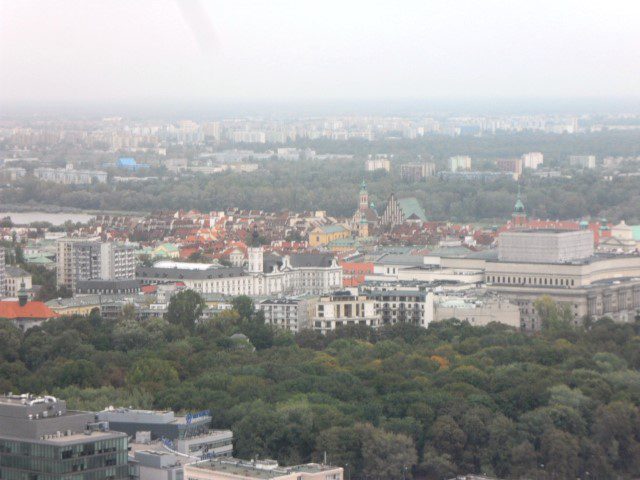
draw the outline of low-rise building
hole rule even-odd
[[[173,411],[153,411],[111,407],[96,414],[97,421],[109,422],[111,429],[124,432],[131,436],[135,436],[139,432],[149,432],[150,440],[162,440],[166,447],[182,454],[200,458],[204,457],[225,456],[230,456],[233,448],[232,442],[233,436],[231,430],[211,430],[211,423],[212,418],[209,411],[204,411],[177,417]]]
[[[343,468],[312,463],[288,467],[279,466],[277,462],[272,460],[261,460],[249,461],[232,458],[215,459],[189,464],[184,466],[185,478],[192,480],[343,480]]]
[[[366,326],[377,328],[381,325],[381,316],[377,313],[374,300],[368,298],[366,295],[356,294],[346,291],[336,292],[330,295],[321,296],[315,305],[315,311],[312,320],[312,328],[324,334],[324,333],[348,326]]]
[[[440,321],[448,319],[455,318],[462,321],[466,321],[473,326],[484,326],[493,322],[504,324],[519,329],[522,327],[521,322],[520,310],[518,306],[504,299],[495,298],[489,299],[471,299],[463,297],[441,297],[435,304],[435,309],[434,316],[436,321]]]
[[[296,333],[304,329],[311,328],[310,319],[314,313],[315,297],[309,298],[278,298],[263,300],[258,305],[258,309],[263,312],[266,325],[267,324]]]
[[[27,292],[31,292],[32,288],[32,275],[21,268],[16,266],[7,265],[5,271],[6,271],[5,290],[4,290],[7,297],[17,297],[20,289],[24,288]]]
[[[351,236],[351,231],[343,225],[336,224],[334,225],[325,225],[316,228],[309,233],[309,244],[311,247],[324,246],[337,239],[347,238]]]
[[[382,325],[393,325],[399,323],[408,323],[426,328],[433,319],[434,313],[433,293],[429,291],[394,289],[376,290],[365,291],[367,298],[374,301],[375,312],[380,316]]]

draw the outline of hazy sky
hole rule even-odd
[[[508,97],[577,97],[640,96],[640,0],[537,0],[397,0],[393,1],[353,0],[0,0],[0,101],[37,101],[218,100],[289,100]]]

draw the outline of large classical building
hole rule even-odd
[[[155,284],[179,281],[184,283],[186,287],[200,293],[218,293],[234,296],[240,295],[263,296],[282,294],[292,295],[311,294],[322,294],[339,289],[342,285],[342,269],[331,254],[295,254],[280,256],[264,253],[262,247],[253,247],[248,249],[248,265],[246,269],[239,267],[223,267],[202,264],[194,266],[187,264],[181,268],[179,263],[171,267],[138,267],[136,276],[144,284]]]

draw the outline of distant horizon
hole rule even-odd
[[[512,115],[573,115],[640,114],[640,97],[576,97],[568,98],[548,96],[544,97],[530,97],[424,98],[420,99],[402,98],[374,99],[266,99],[170,100],[153,99],[98,101],[62,100],[52,101],[0,101],[0,118],[46,116],[74,118],[85,117],[121,116],[128,118],[173,117],[196,119],[237,116],[304,117],[313,116],[383,116]]]

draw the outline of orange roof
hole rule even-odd
[[[42,302],[36,301],[27,302],[24,306],[20,306],[19,301],[0,301],[0,318],[13,319],[29,318],[36,319],[47,319],[57,317],[61,316],[52,310]]]

